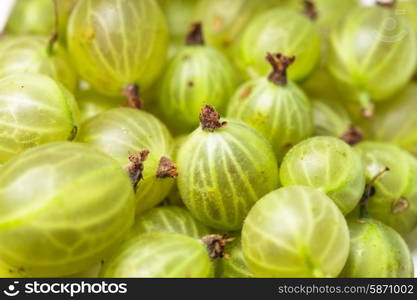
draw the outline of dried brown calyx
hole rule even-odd
[[[210,105],[205,105],[202,109],[200,115],[200,123],[203,130],[212,132],[227,125],[227,122],[220,122],[220,114],[216,111],[214,107]]]
[[[150,151],[146,149],[134,154],[129,154],[129,161],[131,162],[124,167],[128,170],[129,176],[132,182],[133,188],[135,192],[137,191],[137,187],[139,183],[143,178],[144,163],[146,160],[150,152]]]
[[[47,46],[47,53],[50,57],[51,56],[54,54],[54,48],[55,44],[58,40],[59,36],[58,37],[59,25],[59,18],[58,5],[57,1],[59,0],[53,0],[54,10],[54,26],[53,31],[49,39]]]
[[[123,95],[127,98],[129,107],[142,110],[144,107],[144,103],[141,97],[140,98],[139,86],[136,84],[131,83],[133,84],[128,84],[123,90]]]
[[[380,6],[385,7],[392,8],[396,6],[396,2],[398,1],[395,0],[380,0],[376,1],[376,4]]]
[[[225,252],[226,247],[227,243],[231,242],[235,239],[234,238],[230,238],[224,235],[214,234],[210,235],[209,235],[202,238],[203,243],[205,243],[208,249],[209,255],[211,259],[220,258],[228,258],[228,256]]]
[[[304,0],[303,2],[304,8],[303,12],[306,16],[312,20],[313,20],[317,19],[318,15],[318,13],[316,9],[316,6],[313,1],[309,0]]]
[[[267,53],[266,59],[271,65],[273,69],[273,71],[269,74],[268,78],[269,80],[277,85],[283,86],[287,85],[288,80],[287,77],[287,70],[290,65],[295,61],[295,57],[287,57],[279,53],[274,55],[270,53]]]
[[[348,144],[353,146],[359,143],[363,140],[363,131],[358,127],[352,125],[340,138]]]
[[[156,177],[159,178],[175,178],[178,176],[178,172],[176,164],[166,157],[162,157],[159,162],[159,165],[157,171]]]
[[[370,198],[375,195],[376,192],[375,187],[375,182],[379,179],[386,173],[390,171],[391,170],[387,167],[386,167],[382,169],[370,180],[370,182],[366,185],[364,193],[359,203],[360,207],[360,218],[366,218],[368,213],[367,212],[367,206]]]
[[[193,45],[204,45],[205,43],[202,30],[202,23],[200,22],[196,22],[191,25],[190,29],[186,38],[185,44],[188,46]]]
[[[409,208],[409,203],[407,199],[403,197],[400,197],[394,201],[392,205],[391,210],[393,214],[399,214],[405,211]]]

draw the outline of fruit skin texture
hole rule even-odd
[[[133,223],[134,215],[134,201],[133,190],[128,176],[115,160],[85,145],[67,142],[57,142],[31,149],[8,162],[1,170],[0,175],[2,186],[0,193],[0,256],[7,264],[23,270],[32,276],[58,276],[76,273],[96,264],[121,240]]]
[[[312,103],[314,119],[314,124],[315,130],[314,134],[317,136],[328,136],[341,137],[349,130],[352,125],[352,122],[350,118],[348,113],[342,105],[335,101],[331,101],[319,99],[315,99]]]
[[[54,26],[54,8],[53,1],[49,0],[22,0],[17,1],[7,24],[6,30],[8,33],[23,34],[37,34],[44,35],[51,34]]]
[[[250,271],[257,277],[333,277],[338,275],[342,269],[347,259],[349,248],[349,233],[345,219],[335,204],[323,193],[309,187],[293,186],[279,189],[268,194],[257,202],[247,216],[242,231],[242,246],[245,259]]]
[[[101,95],[94,91],[90,90],[84,90],[86,91],[81,91],[76,94],[76,98],[80,111],[80,123],[83,123],[101,113],[117,107],[123,106],[126,104],[126,100],[122,98],[108,97]]]
[[[202,278],[213,277],[213,266],[208,255],[206,247],[201,241],[188,236],[170,232],[154,232],[140,235],[133,238],[128,241],[117,250],[112,258],[105,263],[101,272],[101,277],[112,278],[162,278]]]
[[[413,230],[417,225],[417,159],[407,152],[397,146],[389,144],[374,142],[364,142],[355,146],[356,150],[361,154],[365,170],[366,177],[369,182],[378,172],[387,167],[390,169],[374,183],[375,194],[369,198],[368,205],[369,216],[380,221],[393,228],[404,236]]]
[[[191,214],[184,208],[172,206],[163,206],[154,208],[142,214],[136,216],[136,220],[134,226],[132,227],[131,234],[136,235],[152,232],[172,232],[182,234],[198,239],[210,234],[210,229],[206,226],[193,218]]]
[[[404,18],[395,15],[395,9],[377,6],[365,8],[359,8],[351,10],[341,25],[335,27],[331,34],[328,67],[335,78],[348,89],[354,89],[356,93],[356,100],[360,102],[364,108],[368,109],[371,100],[376,102],[387,100],[407,84],[415,71],[417,62],[417,41],[410,25]],[[392,22],[396,22],[394,29],[389,26]]]
[[[195,129],[198,125],[198,117],[202,106],[206,104],[214,105],[221,112],[224,110],[237,85],[236,73],[231,64],[223,54],[216,50],[207,46],[197,45],[190,45],[182,48],[169,64],[167,69],[162,77],[158,90],[158,101],[165,120],[173,127],[180,131],[190,131]]]
[[[0,163],[3,163],[26,149],[50,142],[70,140],[74,138],[78,128],[79,112],[78,108],[73,96],[62,86],[47,76],[36,74],[22,73],[6,77],[0,80],[0,119]]]
[[[281,4],[274,0],[253,1],[251,0],[203,0],[198,2],[195,13],[196,14],[195,18],[202,21],[204,30],[204,34],[207,38],[208,44],[221,50],[226,53],[230,52],[230,48],[234,43],[247,24],[258,14],[265,11],[267,9]]]
[[[77,82],[77,76],[69,62],[69,57],[65,50],[60,46],[56,45],[52,53],[47,53],[48,39],[40,36],[22,35],[24,36],[17,36],[5,37],[0,40],[0,77],[22,72],[35,73],[46,75],[60,82],[71,92],[75,90]]]
[[[114,158],[123,166],[129,164],[129,153],[134,154],[145,149],[150,151],[147,159],[144,163],[143,180],[140,181],[136,194],[137,204],[137,214],[151,208],[163,200],[169,192],[173,184],[174,180],[170,178],[157,178],[156,175],[160,160],[164,156],[170,158],[173,150],[173,140],[168,130],[162,122],[149,113],[135,109],[129,108],[115,108],[102,113],[83,124],[78,137],[78,141],[88,144]]]
[[[374,117],[367,125],[368,138],[375,141],[393,143],[411,152],[412,154],[417,155],[417,117],[415,112],[417,111],[417,83],[412,83],[400,94],[396,96],[386,103],[381,103],[381,105],[376,108],[376,112]]]
[[[243,32],[236,44],[233,58],[236,65],[247,78],[256,78],[266,75],[269,70],[269,65],[264,61],[265,53],[270,52],[282,53],[288,56],[295,56],[297,59],[293,65],[288,71],[289,79],[295,81],[301,81],[310,75],[319,62],[321,52],[320,49],[320,34],[313,22],[299,12],[283,9],[275,9],[264,13],[252,20]]]
[[[298,144],[289,151],[283,160],[280,171],[280,179],[283,186],[301,185],[315,188],[325,193],[332,199],[342,212],[343,214],[347,214],[355,208],[363,194],[365,186],[365,177],[361,157],[349,145],[337,138],[333,137],[313,137]]]
[[[230,118],[238,119],[243,121],[267,138],[271,143],[278,159],[280,161],[288,150],[294,145],[312,135],[314,129],[313,124],[313,118],[311,104],[309,100],[302,90],[295,84],[290,82],[285,86],[279,86],[271,82],[266,78],[258,78],[243,84],[235,93],[228,108],[227,116]]]
[[[237,235],[234,240],[227,245],[225,252],[228,257],[223,258],[218,261],[216,265],[216,277],[225,278],[252,278],[253,276],[249,270],[247,265],[244,259],[242,248],[241,239],[240,235]]]
[[[104,94],[112,96],[120,95],[123,88],[132,83],[138,84],[142,89],[147,89],[154,81],[159,74],[164,63],[167,49],[168,37],[168,31],[164,17],[157,3],[152,0],[84,0],[77,3],[70,17],[67,34],[67,39],[69,50],[78,69],[79,74],[97,90]]]
[[[193,216],[208,226],[221,230],[237,230],[241,228],[243,221],[253,204],[262,196],[279,186],[277,162],[272,149],[266,139],[243,123],[235,121],[230,121],[223,128],[219,128],[212,132],[199,128],[194,131],[179,150],[177,161],[179,170],[178,185],[181,197]]]
[[[356,278],[412,278],[414,273],[412,259],[407,245],[401,236],[394,230],[378,221],[370,219],[363,219],[348,222],[351,240],[349,257],[343,270],[339,277]]]

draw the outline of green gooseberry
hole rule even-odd
[[[396,231],[380,222],[372,219],[366,218],[348,221],[350,236],[350,244],[349,257],[343,270],[339,277],[360,278],[412,278],[414,274],[413,264],[410,252],[407,245],[403,239]]]
[[[395,145],[377,142],[363,142],[355,146],[362,158],[367,180],[372,189],[372,192],[367,203],[367,209],[369,216],[380,221],[393,228],[404,236],[411,232],[417,225],[417,159],[407,152]]]
[[[240,229],[244,219],[253,205],[262,196],[278,187],[279,183],[278,174],[278,165],[272,148],[266,139],[242,122],[234,121],[220,121],[220,116],[212,106],[207,105],[203,108],[200,116],[201,126],[192,133],[181,147],[179,151],[177,160],[179,173],[178,180],[179,191],[185,205],[196,218],[206,225],[216,229],[230,231]]]
[[[0,256],[4,262],[29,275],[39,277],[67,275],[79,272],[98,263],[124,238],[134,221],[134,199],[133,190],[126,171],[112,158],[86,145],[72,142],[57,142],[30,149],[6,163],[0,172]]]
[[[279,161],[292,146],[309,137],[313,134],[313,115],[310,101],[301,89],[294,83],[287,80],[287,68],[295,61],[294,57],[289,58],[281,54],[273,55],[268,53],[267,58],[273,69],[268,77],[262,78],[254,79],[243,84],[236,92],[229,105],[227,116],[230,118],[242,120],[267,138],[271,143]]]
[[[359,202],[365,190],[365,176],[361,159],[357,152],[347,144],[338,138],[322,136],[308,139],[298,144],[289,151],[283,160],[280,171],[280,179],[283,186],[289,186],[300,185],[315,188],[327,194],[336,204],[345,215],[352,211]]]
[[[131,173],[132,180],[136,191],[137,207],[137,214],[153,207],[162,201],[169,192],[174,182],[174,177],[176,177],[175,166],[170,159],[173,149],[173,140],[166,126],[158,119],[147,112],[136,109],[124,107],[107,110],[84,123],[81,129],[77,140],[81,142],[86,143],[116,159],[121,165],[126,167]]]
[[[341,272],[347,259],[349,251],[349,233],[345,218],[331,199],[323,193],[310,187],[292,186],[278,189],[266,195],[257,202],[247,216],[242,231],[242,247],[245,260],[252,274],[256,277],[335,277]]]

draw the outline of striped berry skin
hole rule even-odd
[[[416,69],[417,61],[417,41],[411,25],[401,16],[397,15],[397,10],[389,7],[375,6],[371,7],[361,7],[351,10],[339,25],[334,27],[331,33],[328,62],[328,68],[333,75],[347,91],[357,93],[351,98],[360,102],[368,117],[372,115],[372,102],[378,102],[387,100],[402,89],[410,80]]]
[[[242,232],[242,247],[246,263],[255,277],[336,277],[342,270],[348,256],[349,248],[349,232],[345,219],[333,201],[323,193],[309,187],[293,186],[279,189],[268,194],[256,203],[246,218]]]
[[[266,139],[243,123],[230,120],[224,127],[209,131],[200,128],[196,129],[180,148],[177,159],[179,171],[178,184],[181,197],[193,216],[208,226],[221,230],[237,230],[241,228],[243,221],[253,204],[262,196],[278,187],[279,183],[278,174],[278,166],[272,148]]]
[[[242,249],[241,238],[239,234],[234,240],[227,245],[225,252],[227,256],[216,263],[216,277],[225,278],[249,278],[254,277],[249,270],[244,258]]]
[[[179,131],[185,132],[189,132],[195,129],[198,125],[198,117],[202,106],[206,104],[214,105],[219,111],[223,112],[237,85],[236,73],[231,64],[225,56],[217,50],[203,45],[190,45],[182,48],[172,60],[163,75],[158,88],[158,101],[160,109],[167,123]]]
[[[142,234],[132,238],[126,242],[116,250],[112,258],[105,262],[101,272],[101,277],[112,278],[201,278],[213,277],[214,271],[213,265],[210,259],[205,245],[200,241],[188,236],[170,232],[155,232]]]
[[[157,170],[162,157],[170,158],[173,150],[173,140],[166,126],[154,116],[146,112],[130,108],[116,108],[104,112],[89,120],[84,124],[79,134],[78,141],[86,143],[116,159],[123,167],[129,163],[129,155],[145,150],[151,151],[144,163],[143,178],[139,183],[136,193],[137,203],[137,214],[151,208],[163,200],[169,192],[174,182],[173,178],[157,178]]]
[[[269,70],[269,66],[264,60],[265,53],[270,52],[284,53],[285,55],[298,57],[296,61],[288,73],[290,80],[296,81],[300,81],[308,77],[319,63],[321,51],[320,42],[320,34],[318,29],[312,21],[297,11],[277,8],[263,13],[252,20],[243,32],[236,43],[234,54],[234,62],[241,72],[248,78],[254,78],[261,77],[267,74]]]
[[[152,232],[173,232],[193,237],[198,239],[210,234],[210,229],[200,222],[193,218],[189,211],[183,208],[174,206],[160,206],[152,209],[142,214],[136,216],[136,220],[131,232],[134,235]]]
[[[365,176],[361,159],[357,152],[347,144],[339,139],[334,137],[326,137],[314,137],[300,143],[290,150],[283,160],[280,171],[280,179],[283,186],[301,185],[315,188],[327,194],[336,204],[345,215],[352,211],[358,203],[363,194],[365,186]]]
[[[168,40],[168,32],[165,17],[155,0],[84,0],[77,3],[69,19],[67,40],[69,49],[80,76],[91,84],[94,88],[104,94],[116,96],[120,94],[125,86],[132,84],[137,84],[143,89],[149,88],[159,74],[165,62]]]
[[[242,85],[235,93],[228,108],[227,116],[234,119],[238,119],[243,121],[256,130],[268,139],[272,145],[278,160],[281,161],[286,152],[294,145],[312,135],[314,130],[313,123],[313,115],[310,101],[301,89],[295,84],[291,82],[284,86],[277,85],[265,78],[258,78],[250,81]]]
[[[411,83],[405,90],[388,102],[384,103],[377,107],[374,118],[369,122],[367,130],[368,138],[376,141],[393,143],[403,148],[417,156],[417,118],[415,112],[417,109],[417,83]]]
[[[207,38],[208,44],[222,51],[227,54],[229,54],[240,34],[251,20],[257,15],[270,8],[276,7],[278,5],[283,6],[285,1],[265,0],[261,1],[243,0],[202,0],[197,2],[195,13],[196,14],[195,19],[201,20],[204,26],[204,33]]]
[[[370,182],[383,168],[388,168],[387,172],[381,176],[373,183],[374,193],[370,196],[367,207],[369,216],[380,221],[393,228],[404,236],[411,232],[417,225],[417,159],[406,151],[394,145],[390,144],[374,142],[364,142],[354,146],[361,155],[365,169],[366,178]]]
[[[48,53],[47,48],[49,39],[41,36],[21,35],[23,36],[6,36],[0,40],[0,78],[5,76],[23,72],[43,74],[48,76],[64,85],[69,91],[74,92],[77,82],[77,75],[75,71],[72,67],[69,61],[69,57],[65,49],[56,45],[52,53]]]
[[[8,264],[32,276],[60,276],[76,273],[96,264],[112,250],[126,235],[134,220],[134,196],[129,178],[126,173],[115,160],[85,145],[72,142],[56,142],[31,149],[11,160],[1,169],[0,178],[2,185],[0,191],[0,257]]]
[[[350,250],[348,259],[340,277],[351,278],[412,278],[414,273],[412,258],[408,247],[404,240],[396,231],[380,222],[372,219],[362,219],[358,220],[352,220],[348,222],[350,234]]]
[[[19,74],[8,76],[0,79],[0,164],[28,149],[43,144],[58,141],[72,140],[77,133],[79,118],[79,110],[76,102],[73,96],[62,86],[49,77],[39,74],[19,73]]]

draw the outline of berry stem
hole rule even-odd
[[[361,142],[363,139],[363,131],[358,127],[352,125],[340,138],[348,144],[352,146],[357,144]]]
[[[375,182],[383,176],[386,172],[390,171],[391,170],[387,167],[386,167],[382,169],[370,180],[370,182],[366,185],[364,193],[361,199],[359,204],[360,206],[360,219],[363,219],[368,217],[368,204],[369,200],[375,193]]]
[[[216,111],[214,107],[210,105],[205,105],[202,109],[200,115],[200,123],[203,130],[212,132],[227,125],[227,122],[220,122],[220,114]]]
[[[279,53],[274,55],[270,53],[267,53],[266,59],[271,65],[273,69],[273,70],[268,76],[268,80],[269,80],[273,83],[280,86],[286,86],[288,82],[287,75],[287,70],[290,65],[295,61],[295,57],[287,57]]]
[[[135,192],[137,191],[137,187],[139,183],[143,178],[144,163],[146,160],[148,156],[150,151],[146,149],[145,149],[133,155],[131,154],[129,155],[129,159],[130,163],[125,166],[125,169],[127,169],[130,178],[132,182],[133,188]]]
[[[204,45],[205,43],[202,30],[202,23],[200,22],[196,22],[191,25],[189,32],[186,38],[185,45],[189,46],[198,45]]]
[[[233,238],[229,238],[225,235],[214,234],[210,235],[209,235],[202,238],[202,242],[207,246],[210,258],[212,259],[221,258],[228,258],[228,256],[225,252],[226,247],[227,243],[231,242],[235,239]]]
[[[176,164],[166,157],[161,157],[157,171],[156,176],[158,178],[176,178],[178,175],[177,167]]]
[[[364,117],[368,119],[370,119],[373,117],[374,113],[374,105],[371,100],[368,94],[363,92],[358,95],[358,100],[361,106],[361,112]]]
[[[303,12],[308,18],[312,20],[316,20],[318,16],[318,14],[315,3],[311,0],[303,0],[304,8]]]
[[[54,47],[55,43],[58,41],[59,34],[58,36],[59,24],[58,4],[57,1],[59,0],[53,0],[54,10],[54,26],[53,31],[49,39],[47,47],[47,53],[50,57],[51,56],[54,54]]]
[[[128,84],[123,90],[123,95],[127,98],[129,107],[142,110],[144,107],[144,103],[141,97],[140,98],[139,86],[136,84],[131,83],[133,84]]]

